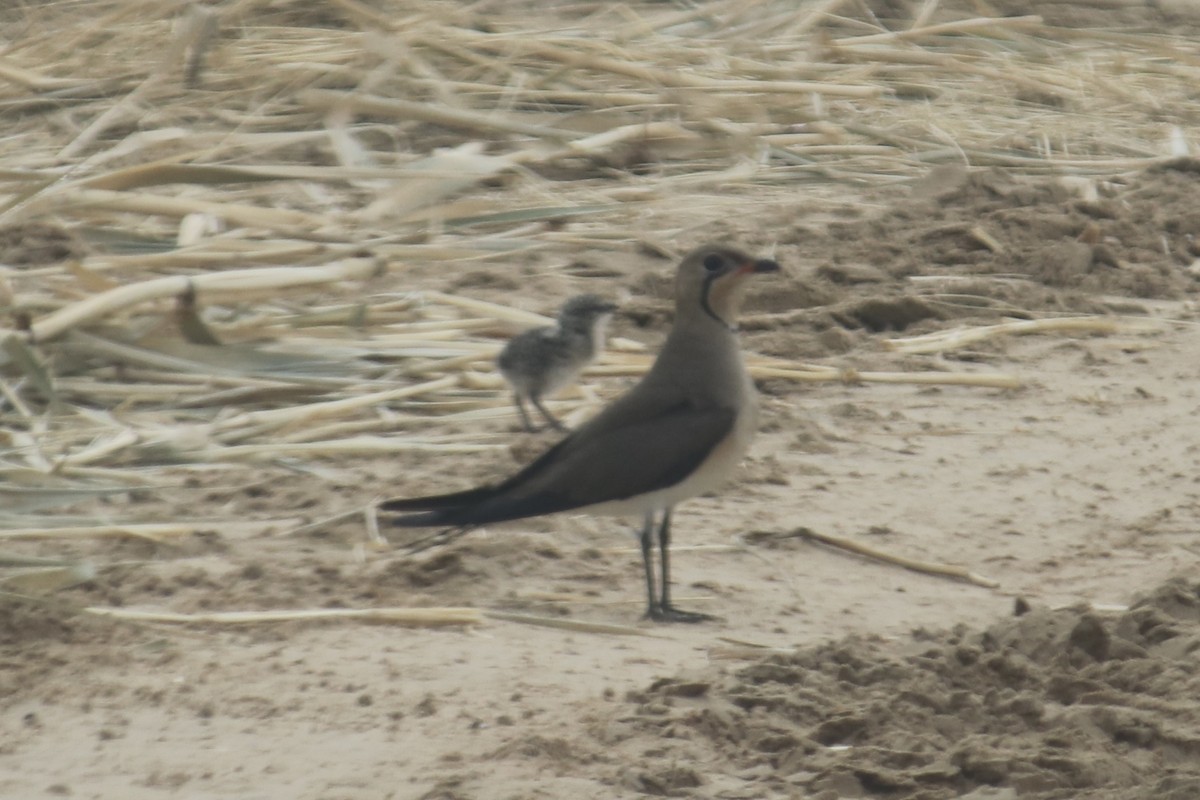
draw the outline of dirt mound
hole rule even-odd
[[[1138,298],[1180,298],[1196,289],[1194,266],[1200,259],[1199,184],[1194,180],[1195,160],[1182,159],[1121,181],[1018,176],[998,169],[971,171],[955,166],[936,167],[903,198],[893,198],[880,213],[835,220],[819,227],[793,224],[781,242],[798,246],[812,273],[792,281],[805,284],[814,301],[793,306],[827,305],[824,322],[871,331],[904,330],[924,320],[1018,316],[1040,312],[1104,312],[1104,295]]]
[[[704,773],[749,776],[768,796],[793,790],[817,798],[851,797],[935,800],[960,796],[1042,798],[1192,798],[1200,796],[1200,670],[1194,656],[1200,645],[1200,583],[1175,580],[1162,586],[1121,614],[1107,615],[1083,607],[1030,611],[982,630],[916,631],[906,648],[875,638],[852,638],[767,659],[721,678],[707,672],[661,680],[627,698],[630,704],[595,729],[603,745],[644,750],[649,739],[660,752],[655,764],[707,764]],[[657,773],[622,780],[652,794],[687,795],[698,774],[691,770],[678,781]]]

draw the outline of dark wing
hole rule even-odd
[[[386,510],[430,509],[429,513],[400,518],[394,523],[403,527],[477,525],[552,513],[627,498],[675,485],[689,476],[731,432],[736,414],[731,407],[699,407],[686,400],[656,404],[652,398],[627,396],[609,408],[506,481],[494,486],[412,501],[390,501],[380,507]]]

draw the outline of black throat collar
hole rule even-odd
[[[737,326],[729,323],[714,312],[709,302],[709,295],[713,283],[720,275],[715,273],[705,276],[700,301],[700,305],[704,312],[728,330],[732,332],[737,332]]]

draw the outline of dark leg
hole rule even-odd
[[[531,396],[531,401],[536,407],[545,419],[552,427],[561,432],[566,432],[567,428],[549,412],[543,405],[539,396],[535,394]]]
[[[523,398],[519,393],[514,395],[516,405],[524,428],[528,432],[534,432],[537,430],[533,425],[531,420],[526,410]]]
[[[669,554],[670,536],[671,508],[664,513],[659,532],[659,541],[661,576],[661,599],[658,605],[659,619],[664,621],[687,622],[692,623],[716,619],[713,616],[697,612],[684,611],[673,606],[670,600]]]
[[[654,516],[653,512],[649,512],[645,515],[644,524],[640,536],[640,542],[642,551],[647,595],[647,606],[646,617],[653,619],[658,619],[653,562],[653,538]]]

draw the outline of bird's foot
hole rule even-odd
[[[439,546],[448,544],[473,530],[471,526],[462,526],[442,530],[408,544],[406,548],[407,554],[412,555]]]
[[[569,431],[568,427],[556,417],[551,414],[539,406],[542,418],[546,424],[541,430],[552,429],[560,433],[565,433]]]
[[[671,605],[662,606],[654,605],[647,610],[647,618],[659,622],[695,623],[717,620],[717,617],[702,613],[683,610]]]

